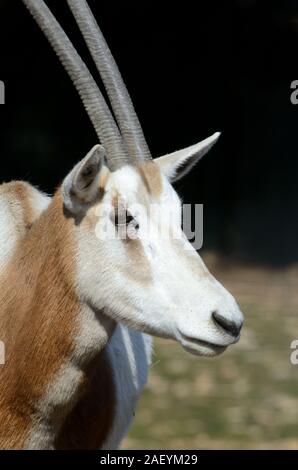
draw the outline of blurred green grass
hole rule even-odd
[[[276,270],[227,264],[209,254],[204,258],[211,272],[234,294],[245,315],[245,324],[240,342],[218,357],[210,359],[199,358],[188,354],[177,344],[171,341],[155,339],[154,356],[148,385],[140,401],[134,423],[123,445],[127,449],[157,449],[170,448],[190,449],[269,448],[298,449],[298,366],[290,363],[291,342],[298,337],[298,267]]]

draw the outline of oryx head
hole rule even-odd
[[[177,339],[188,352],[204,355],[216,355],[238,340],[242,322],[242,315],[233,297],[209,272],[200,257],[188,241],[181,228],[181,202],[171,183],[184,174],[206,153],[218,138],[219,132],[191,147],[153,160],[131,101],[113,57],[85,0],[68,0],[68,4],[84,37],[107,91],[116,121],[113,117],[96,83],[66,35],[42,0],[24,0],[68,72],[78,91],[102,145],[96,145],[75,167],[64,180],[60,192],[67,217],[73,218],[77,245],[78,287],[81,297],[96,309],[102,309],[110,316],[136,329],[155,335]]]

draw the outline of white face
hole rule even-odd
[[[200,257],[187,240],[181,229],[181,204],[177,194],[167,178],[161,170],[158,160],[137,167],[125,166],[111,174],[105,166],[101,169],[99,178],[101,196],[100,201],[89,208],[78,229],[79,255],[79,284],[83,294],[90,304],[100,309],[104,309],[107,314],[135,329],[159,336],[175,339],[188,351],[195,354],[210,356],[223,352],[226,347],[238,341],[243,319],[242,314],[233,297],[209,272]],[[160,228],[171,227],[172,233],[160,233]],[[114,218],[116,208],[118,218]]]

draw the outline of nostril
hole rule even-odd
[[[212,317],[215,323],[225,330],[228,333],[232,335],[237,337],[239,335],[242,325],[243,324],[238,325],[233,321],[224,317],[216,311],[215,311],[213,312],[212,313]]]

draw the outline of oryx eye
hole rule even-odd
[[[121,226],[125,225],[128,226],[132,221],[133,223],[134,219],[132,215],[127,211],[124,211],[120,213],[118,212],[115,213],[115,225],[117,226]]]

